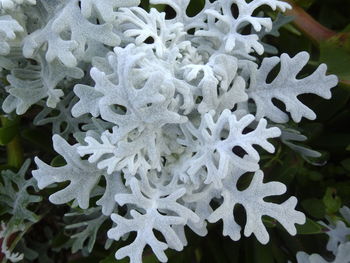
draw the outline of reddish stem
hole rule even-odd
[[[284,0],[287,2],[291,4],[292,5],[292,9],[287,11],[286,14],[290,16],[294,16],[295,18],[293,22],[298,28],[301,31],[306,35],[314,42],[318,44],[323,41],[327,40],[335,36],[337,33],[327,28],[319,23],[302,8],[300,7],[292,1],[290,0]]]
[[[6,247],[10,247],[12,243],[16,237],[15,233],[14,233],[8,238],[7,242]],[[1,252],[1,247],[4,240],[2,237],[0,240],[0,262],[4,259],[5,255]]]

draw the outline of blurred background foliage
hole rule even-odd
[[[301,98],[316,111],[318,118],[314,121],[305,121],[290,125],[309,138],[304,144],[323,154],[318,159],[305,159],[282,143],[278,143],[275,155],[262,155],[262,168],[265,172],[267,181],[277,180],[286,184],[288,191],[284,197],[295,195],[299,201],[298,209],[303,211],[308,218],[306,224],[298,228],[298,235],[292,237],[287,233],[273,220],[269,218],[263,219],[269,228],[270,242],[266,245],[259,244],[254,237],[247,238],[243,237],[237,243],[222,235],[222,224],[209,225],[209,235],[202,239],[188,231],[189,245],[181,252],[168,251],[169,262],[226,263],[250,262],[269,263],[284,263],[288,261],[295,262],[295,254],[299,251],[310,253],[318,253],[326,257],[330,257],[325,248],[327,240],[326,231],[318,222],[322,221],[326,222],[326,218],[336,218],[340,216],[338,212],[339,208],[345,205],[350,206],[350,50],[350,0],[288,0],[295,8],[286,15],[295,17],[293,22],[281,28],[279,37],[268,36],[266,42],[276,46],[280,53],[287,53],[293,55],[301,51],[308,51],[311,55],[310,63],[305,67],[303,74],[309,74],[321,63],[327,63],[329,73],[336,74],[339,78],[339,85],[333,89],[332,99],[327,101],[315,96],[305,96]],[[109,224],[103,225],[91,254],[87,256],[86,249],[72,254],[69,248],[73,243],[69,239],[69,231],[64,228],[64,215],[70,208],[63,206],[51,206],[47,200],[50,190],[45,190],[40,193],[43,197],[43,201],[35,206],[36,213],[42,215],[37,223],[27,227],[23,240],[16,239],[21,250],[33,257],[25,262],[111,263],[115,261],[114,252],[120,244],[115,242],[106,252],[104,248],[105,234]],[[51,146],[51,127],[33,127],[32,120],[38,110],[34,107],[22,117],[1,116],[0,133],[0,171],[9,168],[16,172],[27,157],[31,159],[36,155],[44,156],[49,161],[55,156]],[[187,13],[194,14],[204,5],[204,0],[192,0]],[[244,209],[238,206],[235,212],[244,224],[245,217]],[[144,258],[144,263],[158,262],[150,251]],[[145,0],[140,4],[146,9],[150,8],[149,1]],[[171,12],[168,6],[156,6],[156,8]],[[269,15],[276,17],[276,13],[266,10]],[[243,188],[249,182],[241,182]],[[6,80],[2,80],[1,85],[6,85]],[[59,158],[55,158],[53,162],[60,162]],[[129,262],[125,259],[117,262]],[[6,212],[1,216],[6,218]]]

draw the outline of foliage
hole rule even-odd
[[[350,6],[345,0],[296,0],[292,1],[264,0],[152,0],[148,1],[128,0],[66,0],[62,1],[26,0],[0,0],[0,102],[2,106],[0,132],[0,222],[1,260],[32,262],[170,262],[349,262],[350,207],[350,136],[346,124],[349,120],[350,78],[350,21],[346,11]],[[36,157],[33,165],[23,159]]]

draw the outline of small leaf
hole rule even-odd
[[[341,201],[340,197],[336,195],[336,189],[332,188],[327,188],[326,192],[323,198],[323,202],[326,208],[327,213],[330,214],[336,213],[340,208],[341,206]]]
[[[312,220],[308,218],[306,218],[306,223],[303,225],[298,225],[296,226],[297,230],[297,234],[303,235],[307,235],[324,233],[323,226]]]
[[[277,220],[276,220],[272,218],[267,216],[263,216],[262,220],[265,226],[269,228],[271,228],[276,227],[277,223]]]

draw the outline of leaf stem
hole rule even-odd
[[[317,46],[320,47],[321,43],[335,39],[340,43],[345,43],[350,37],[350,33],[339,33],[332,30],[324,26],[317,21],[302,8],[296,4],[293,0],[283,0],[292,5],[292,9],[287,11],[285,15],[292,16],[295,18],[293,22],[296,27]],[[346,87],[350,87],[350,81],[342,79],[340,79],[339,83]]]
[[[19,132],[17,130],[17,133],[11,141],[7,144],[6,143],[7,157],[7,165],[14,168],[19,169],[23,163],[24,159],[23,152],[20,140]],[[11,120],[8,118],[4,116],[0,116],[0,122],[2,126],[8,126],[12,124],[13,123],[18,125],[18,120]]]
[[[305,35],[311,39],[317,46],[320,42],[325,41],[337,35],[337,33],[326,27],[322,25],[317,21],[302,8],[295,3],[291,0],[284,0],[292,5],[292,9],[287,11],[286,15],[295,17],[293,22],[297,27]]]

